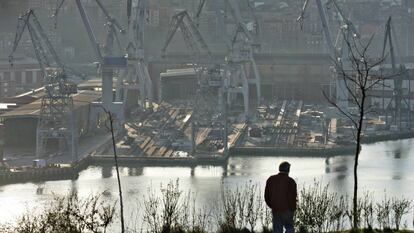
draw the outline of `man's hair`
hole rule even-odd
[[[290,163],[286,162],[288,161],[283,161],[285,162],[280,163],[279,167],[279,171],[282,172],[284,172],[289,173],[290,171],[290,165],[291,167]]]

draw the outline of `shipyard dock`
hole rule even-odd
[[[207,123],[199,124],[194,139],[196,150],[192,150],[192,135],[193,107],[187,103],[175,104],[164,102],[156,104],[149,110],[135,109],[125,123],[123,129],[116,131],[115,139],[118,162],[120,166],[180,166],[193,167],[201,165],[220,166],[226,166],[230,156],[308,156],[327,157],[339,155],[352,155],[355,151],[355,146],[352,142],[351,137],[352,130],[347,122],[342,119],[334,117],[322,106],[304,103],[303,101],[279,100],[258,107],[254,117],[246,121],[240,120],[237,114],[230,114],[228,122],[227,152],[221,139],[223,125],[215,125],[207,120]],[[0,171],[0,184],[20,182],[68,179],[76,179],[81,171],[89,166],[114,165],[112,138],[107,128],[101,130],[83,137],[79,145],[79,156],[76,162],[72,162],[72,158],[59,154],[52,154],[45,159],[47,166],[38,167],[33,163],[36,159],[33,152],[22,150],[6,151],[7,155],[3,161],[3,165]],[[390,133],[384,130],[374,134],[366,134],[362,140],[366,143],[387,140],[393,140],[413,137],[414,133],[410,131],[402,131],[398,133]],[[382,123],[372,119],[370,127],[381,127]]]

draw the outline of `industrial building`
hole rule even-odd
[[[38,64],[36,60],[28,57],[18,57],[13,60],[12,66],[8,58],[0,58],[0,102],[4,102],[3,101],[5,97],[10,97],[21,94],[28,91],[39,88],[43,85],[43,76]]]
[[[197,78],[195,70],[192,67],[187,69],[180,69],[168,70],[164,73],[160,73],[159,100],[162,101],[185,100],[191,99],[192,96],[195,96],[197,85]]]
[[[37,0],[33,1],[22,1],[22,6],[35,8],[27,11],[18,19],[17,31],[8,25],[0,39],[0,52],[13,47],[11,54],[25,54],[38,60],[14,58],[12,67],[5,58],[0,65],[0,97],[5,104],[0,117],[5,126],[7,145],[34,146],[41,130],[49,138],[56,140],[48,130],[59,133],[59,127],[40,127],[42,109],[67,108],[59,112],[61,119],[55,120],[51,112],[46,120],[53,123],[74,114],[73,121],[76,125],[68,127],[81,137],[98,129],[105,118],[103,108],[119,116],[120,127],[131,127],[131,119],[137,118],[134,130],[139,132],[145,124],[153,121],[143,118],[160,115],[167,120],[151,129],[150,141],[157,141],[160,133],[168,143],[178,138],[165,132],[182,123],[173,109],[181,104],[187,120],[191,120],[180,135],[192,143],[191,150],[197,147],[197,137],[208,138],[211,132],[212,141],[226,134],[228,113],[235,124],[243,124],[256,119],[259,109],[267,109],[267,104],[281,103],[281,113],[290,106],[297,126],[304,101],[318,107],[322,103],[326,104],[326,93],[335,97],[337,102],[348,102],[347,96],[338,95],[341,85],[336,71],[350,68],[338,65],[332,59],[342,61],[346,59],[343,42],[352,34],[365,41],[372,32],[383,33],[384,18],[370,16],[369,21],[360,8],[376,5],[378,13],[400,15],[394,19],[399,25],[395,30],[394,46],[404,46],[403,53],[396,56],[406,63],[413,58],[414,49],[409,42],[414,37],[413,33],[403,32],[402,27],[409,26],[405,16],[412,14],[412,4],[405,0],[390,5],[387,0],[379,4],[369,0],[350,3],[330,1],[328,6],[322,8],[322,1],[311,1],[303,6],[301,1],[240,1],[234,0],[212,1],[172,0],[137,1],[128,7],[126,2],[82,1],[63,1],[58,6]],[[404,87],[372,91],[376,95],[369,101],[390,111],[401,105],[401,98],[409,96],[411,91]],[[55,80],[41,77],[50,68],[56,72]],[[0,14],[6,4],[16,10],[18,4],[8,1],[0,5]],[[87,77],[80,75],[77,67],[86,68],[91,75]],[[372,44],[374,51],[381,51],[381,39]],[[81,83],[70,80],[75,76],[88,80]],[[403,82],[403,86],[412,85],[409,77]],[[66,100],[59,103],[52,103],[55,97]],[[166,108],[161,111],[155,108],[161,103]],[[53,20],[46,19],[50,12],[54,14]],[[45,96],[49,98],[49,106],[42,100]],[[253,127],[253,135],[262,135],[255,131],[258,127]],[[35,30],[38,36],[30,32],[30,27]],[[293,136],[289,138],[290,144],[294,144]],[[42,53],[50,58],[43,60]],[[297,12],[302,9],[299,19]],[[37,89],[44,85],[47,89]]]
[[[17,102],[23,103],[30,99],[35,100],[32,102],[26,103],[17,108],[3,114],[0,117],[4,125],[5,135],[5,142],[8,147],[18,146],[19,147],[34,147],[36,144],[36,132],[40,114],[41,102],[41,98],[44,94],[44,90],[39,90],[33,94],[29,93],[17,97],[13,99]],[[93,110],[93,103],[99,101],[101,97],[100,92],[86,90],[82,90],[73,96],[74,112],[76,118],[77,128],[79,136],[83,136],[98,128],[98,122],[95,120],[90,118]]]

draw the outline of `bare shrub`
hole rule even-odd
[[[40,215],[35,215],[30,210],[17,220],[17,227],[7,227],[1,230],[4,232],[27,233],[61,232],[71,232],[75,233],[86,232],[101,233],[105,232],[114,219],[115,208],[115,204],[106,204],[102,199],[100,195],[92,195],[85,199],[80,200],[77,195],[78,194],[73,193],[65,197],[55,197],[47,206]]]
[[[143,205],[143,221],[145,225],[146,232],[157,233],[176,233],[180,232],[195,233],[201,233],[208,232],[208,230],[211,225],[211,211],[205,206],[201,208],[197,208],[195,203],[196,201],[195,195],[189,191],[187,195],[183,195],[183,191],[179,190],[179,179],[170,182],[164,187],[162,184],[160,188],[161,196],[157,196],[152,188],[148,189],[148,195],[144,197],[142,207]]]
[[[250,181],[246,186],[245,192],[246,192],[247,201],[246,210],[247,208],[246,220],[248,225],[251,232],[254,232],[254,228],[255,229],[264,206],[263,205],[263,201],[264,203],[261,193],[262,193],[260,188],[259,188],[257,184],[252,184]]]
[[[393,212],[393,222],[396,230],[399,230],[401,225],[402,217],[406,214],[408,214],[411,207],[412,202],[409,200],[405,198],[397,199],[398,198],[393,198],[391,201],[391,208]]]
[[[390,222],[391,206],[391,202],[389,198],[388,199],[386,194],[384,194],[384,199],[377,203],[375,208],[377,221],[380,229],[390,229]]]
[[[337,201],[337,197],[335,195],[328,193],[328,186],[323,186],[319,183],[315,181],[312,186],[302,188],[300,192],[298,209],[296,214],[297,218],[297,225],[301,231],[316,232],[321,232],[329,230],[332,226],[331,220],[334,215],[333,210],[334,203]]]
[[[332,206],[330,213],[330,217],[331,229],[329,230],[340,231],[344,229],[344,227],[346,214],[346,210],[349,208],[348,199],[346,196],[340,195],[336,193],[332,194],[333,197]]]
[[[210,227],[212,223],[211,220],[211,208],[210,210],[207,206],[203,206],[203,207],[198,209],[194,216],[196,218],[195,223],[192,228],[192,233],[196,233],[197,232],[201,233],[210,232]]]
[[[219,232],[236,232],[241,230],[247,232],[253,232],[258,225],[259,222],[265,222],[265,226],[270,225],[271,217],[269,212],[265,212],[265,216],[263,215],[264,207],[264,202],[262,196],[261,190],[257,184],[254,184],[250,181],[241,186],[236,187],[234,190],[227,189],[223,189],[221,197],[221,206],[219,209],[220,213],[216,214],[217,216]]]
[[[374,208],[374,204],[372,200],[373,199],[372,195],[368,192],[366,192],[360,202],[361,202],[362,206],[362,216],[363,226],[368,229],[373,229],[374,225],[374,215],[375,213]]]
[[[209,232],[211,225],[211,209],[204,205],[203,207],[197,207],[196,202],[196,194],[189,192],[183,199],[185,200],[180,204],[180,208],[179,223],[180,227],[179,228],[189,233],[198,233]]]
[[[174,227],[178,226],[179,211],[180,209],[179,204],[180,198],[183,192],[179,190],[179,187],[178,178],[175,183],[172,181],[169,182],[165,188],[161,187],[162,199],[161,197],[162,203],[162,210],[161,214],[163,226],[163,228],[162,232],[169,232],[172,227]]]
[[[265,232],[270,232],[270,231],[272,228],[271,223],[272,225],[272,213],[271,209],[264,205],[264,209],[263,207],[260,218],[262,227],[262,231]]]
[[[161,202],[160,198],[156,195],[154,190],[150,187],[147,191],[147,196],[143,196],[143,222],[146,226],[147,228],[147,232],[160,232],[161,227],[160,223],[161,219],[159,212]]]
[[[223,190],[222,193],[221,197],[221,201],[222,203],[221,208],[217,209],[217,217],[219,229],[219,232],[231,232],[231,231],[236,229],[237,209],[237,199],[238,193],[230,190]]]

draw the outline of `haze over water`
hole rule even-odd
[[[190,190],[196,194],[198,205],[204,205],[217,204],[222,188],[232,188],[243,185],[248,182],[258,183],[263,190],[265,182],[268,176],[275,173],[279,162],[286,160],[292,164],[291,175],[297,182],[300,190],[303,186],[313,185],[314,181],[328,184],[331,191],[351,195],[353,186],[353,156],[338,156],[327,159],[323,158],[291,157],[246,157],[232,157],[227,167],[198,166],[193,169],[185,167],[147,167],[121,168],[122,181],[125,203],[126,216],[136,216],[140,201],[147,192],[148,188],[153,187],[155,191],[159,192],[160,183],[165,184],[172,180],[179,179],[180,189],[186,192]],[[22,213],[28,209],[32,209],[53,199],[53,194],[64,195],[71,191],[77,191],[80,197],[86,197],[91,194],[103,193],[104,198],[111,200],[118,200],[118,195],[115,169],[110,167],[91,167],[81,172],[78,179],[73,181],[67,180],[36,183],[15,184],[0,186],[0,212],[1,222],[12,222]],[[377,143],[363,146],[360,161],[359,172],[360,194],[369,189],[377,200],[383,199],[385,189],[388,197],[404,197],[414,200],[414,150],[412,146],[414,139],[403,140]],[[412,219],[411,212],[408,220]],[[408,227],[412,227],[410,221]]]

